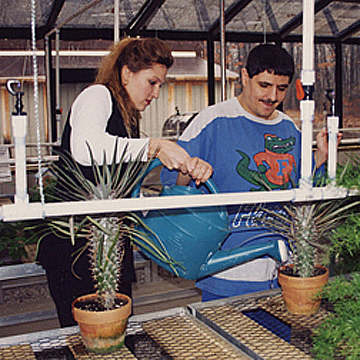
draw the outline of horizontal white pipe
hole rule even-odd
[[[342,139],[340,143],[341,144],[352,145],[356,145],[360,143],[360,138],[355,138],[357,139]]]
[[[60,143],[56,142],[50,142],[52,143],[47,142],[45,143],[40,143],[40,146],[47,147],[51,147],[60,145]],[[5,148],[14,148],[15,146],[15,144],[11,143],[13,144],[0,144],[0,147]],[[39,144],[33,143],[26,143],[26,147],[37,147],[38,145]]]
[[[59,56],[72,56],[93,57],[103,57],[109,54],[109,50],[59,50]],[[0,57],[11,57],[28,56],[32,56],[35,52],[24,50],[0,50]],[[196,58],[196,51],[172,51],[173,57],[178,58],[178,57],[185,58]],[[41,56],[45,56],[45,50],[37,50],[35,53],[39,58]],[[56,56],[56,51],[54,50],[51,52],[52,56]]]
[[[233,193],[210,194],[181,196],[147,197],[90,201],[47,203],[43,205],[40,203],[30,203],[19,206],[15,204],[3,205],[0,209],[0,220],[7,221],[38,219],[45,217],[51,217],[75,215],[89,215],[107,213],[114,213],[145,210],[166,209],[223,205],[236,205],[256,203],[267,203],[293,201],[302,201],[319,200],[339,198],[344,198],[349,192],[345,189],[328,186],[327,187],[304,189],[296,189],[277,191]]]
[[[94,50],[89,51],[83,50],[84,51],[78,50],[60,50],[59,53],[60,56],[85,56],[83,57],[92,56],[97,56],[102,57],[108,54],[109,53],[108,51]],[[33,52],[32,51],[22,50],[4,50],[0,51],[0,56],[3,57],[9,57],[28,56],[32,56]],[[35,53],[37,57],[44,56],[45,56],[45,51],[43,50],[37,50]],[[56,52],[54,49],[52,52],[52,56],[56,56]]]
[[[57,161],[59,157],[56,155],[47,155],[49,156],[44,156],[42,157],[42,161],[50,162],[51,161]],[[7,164],[15,164],[16,161],[15,158],[11,158],[6,160],[0,159],[0,165]],[[27,157],[26,160],[27,163],[34,163],[38,161],[38,157]]]
[[[360,136],[359,138],[343,139],[341,140],[340,144],[353,144],[355,145],[360,143]],[[50,147],[59,146],[59,142],[43,142],[45,143],[40,143],[40,146],[46,147]],[[14,148],[15,145],[13,143],[11,144],[0,144],[0,147],[10,148]],[[38,145],[39,144],[33,143],[26,143],[26,147],[37,147]],[[173,140],[176,138],[173,136],[164,136],[161,138],[169,140]],[[350,128],[348,129],[339,129],[340,132],[349,131],[355,131],[355,129]],[[316,141],[317,140],[313,141],[313,145],[316,145]],[[318,132],[321,130],[314,130],[314,132]],[[356,129],[360,131],[360,128]]]
[[[340,128],[339,131],[345,132],[356,131],[360,131],[360,128],[358,127],[353,127],[355,128],[349,127],[351,128]]]

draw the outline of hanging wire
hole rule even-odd
[[[264,38],[263,41],[265,45],[267,41],[267,33],[266,24],[267,26],[266,17],[266,0],[263,0],[263,22],[262,20],[263,24],[263,34]]]
[[[38,166],[40,199],[42,205],[44,205],[45,201],[43,184],[43,180],[41,163],[42,159],[41,150],[40,124],[39,115],[39,101],[38,78],[38,72],[36,48],[36,7],[35,0],[31,0],[31,23],[32,45],[32,49],[33,53],[32,57],[33,63],[34,85],[34,114],[36,122],[36,132],[37,144]]]

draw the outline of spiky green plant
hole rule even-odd
[[[255,221],[258,225],[265,227],[270,231],[278,234],[286,239],[293,256],[294,272],[298,277],[306,277],[313,276],[317,262],[321,260],[321,255],[327,255],[329,251],[331,243],[331,238],[330,236],[336,227],[351,214],[360,203],[359,201],[350,197],[346,199],[339,199],[322,201],[290,203],[281,204],[279,209],[275,210],[267,207],[261,207],[261,211],[262,215],[257,217]],[[323,257],[322,262],[326,261]]]
[[[97,292],[102,306],[106,309],[111,309],[115,302],[124,251],[123,242],[128,236],[135,244],[139,242],[162,261],[174,265],[164,246],[160,247],[153,243],[148,236],[139,230],[140,225],[151,232],[135,213],[117,213],[115,214],[105,214],[81,216],[48,220],[48,224],[52,231],[60,237],[70,238],[74,243],[78,237],[86,237],[91,256],[91,268]],[[95,181],[93,182],[87,179],[71,155],[67,154],[60,154],[61,166],[54,164],[52,170],[58,180],[58,186],[54,196],[54,201],[72,200],[100,201],[104,199],[116,199],[129,196],[134,186],[141,180],[149,164],[142,161],[143,151],[134,159],[126,159],[127,151],[126,147],[117,161],[117,144],[116,144],[112,161],[108,164],[104,153],[102,166],[98,165],[89,147],[89,151],[92,167],[92,171]]]
[[[311,239],[315,239],[319,230],[316,223],[316,219],[313,215],[314,208],[313,204],[303,204],[305,205],[294,206],[293,223],[296,240],[296,246],[291,247],[294,255],[294,270],[302,277],[307,277],[312,276],[316,253],[315,248],[311,243]]]
[[[341,277],[335,278],[322,289],[321,293],[321,297],[328,300],[333,305],[333,310],[317,328],[313,330],[313,346],[312,351],[315,358],[320,360],[331,359],[358,360],[360,357],[360,333],[359,329],[360,319],[360,273],[354,273]]]

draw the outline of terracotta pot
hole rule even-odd
[[[280,271],[285,268],[285,266],[280,268],[278,272],[278,281],[281,286],[283,298],[285,302],[288,311],[293,314],[304,315],[310,315],[316,313],[319,309],[321,303],[321,299],[315,299],[315,297],[324,285],[327,284],[329,276],[329,269],[318,264],[317,267],[324,269],[325,273],[321,275],[307,278],[302,278],[284,274]]]
[[[72,304],[72,308],[74,319],[78,323],[86,348],[90,351],[98,353],[109,353],[117,350],[122,347],[124,343],[127,324],[132,309],[131,300],[128,296],[121,294],[116,294],[117,298],[128,302],[123,306],[114,310],[102,311],[93,311],[83,310],[75,307],[76,302],[81,301],[90,301],[97,298],[97,294],[89,294],[77,298]]]

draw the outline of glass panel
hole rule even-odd
[[[359,121],[360,107],[359,96],[358,96],[360,89],[360,77],[359,56],[358,45],[343,45],[343,68],[342,66],[343,74],[342,92],[343,98],[343,121],[344,127],[358,127]]]
[[[78,15],[67,24],[66,27],[73,27],[77,26],[81,27],[112,28],[114,23],[114,0],[104,0],[94,6]],[[125,28],[138,12],[143,4],[145,3],[145,0],[122,0],[118,2],[120,7],[119,17],[120,27]],[[66,0],[58,19],[57,23],[60,24],[68,19],[76,13],[81,11],[85,6],[89,5],[89,0]]]
[[[278,30],[294,17],[302,10],[302,0],[254,0],[249,3],[250,4],[227,25],[226,30],[231,31],[237,31],[264,32],[264,24],[265,22],[267,34]]]
[[[360,4],[351,3],[335,2],[330,4],[315,15],[315,36],[331,36],[336,35],[340,32],[344,30],[354,23],[360,19]],[[300,26],[291,33],[301,35],[302,33],[302,26]]]
[[[334,19],[336,26],[340,32],[347,28],[352,24],[360,19],[360,4],[339,2],[335,2],[328,5],[330,6],[327,7],[331,13],[333,19]]]
[[[193,30],[205,30],[209,28],[218,15],[218,5],[219,1],[206,0],[204,1],[189,1],[167,0],[162,6],[161,8],[154,17],[152,21],[149,25],[149,29]]]
[[[6,0],[1,2],[0,11],[0,23],[2,27],[29,27],[31,23],[31,0],[20,1]],[[51,1],[47,0],[37,0],[36,3],[36,25],[41,26],[45,25],[49,14],[53,6],[55,0]]]
[[[219,17],[220,13],[219,0],[196,0],[190,1],[166,0],[158,13],[154,17],[148,28],[152,30],[166,29],[177,30],[195,30],[204,31],[208,30]],[[236,0],[225,0],[225,9],[227,9],[232,3],[237,2]]]

